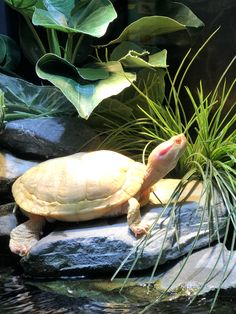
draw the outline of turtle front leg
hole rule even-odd
[[[40,237],[40,235],[45,224],[45,218],[38,216],[33,215],[29,217],[29,220],[21,224],[12,230],[10,234],[10,241],[9,245],[10,249],[12,252],[21,256],[25,256],[30,250],[38,241]]]
[[[140,203],[138,202],[136,198],[132,197],[134,198],[130,198],[128,202],[127,217],[128,224],[132,232],[134,233],[135,237],[141,236],[147,233],[149,229],[150,226],[148,224],[141,221],[140,207]]]

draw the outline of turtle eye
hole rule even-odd
[[[182,142],[181,138],[177,138],[175,141],[176,144],[180,145]]]

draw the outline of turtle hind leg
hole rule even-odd
[[[44,217],[32,215],[33,216],[30,216],[29,220],[21,224],[12,230],[10,236],[10,241],[9,245],[10,249],[12,252],[21,256],[25,256],[30,250],[38,241],[44,225],[45,223],[45,219]]]
[[[127,214],[127,218],[128,224],[132,232],[134,233],[135,237],[138,237],[143,235],[147,233],[150,227],[148,224],[141,221],[140,208],[140,204],[137,200],[137,199],[133,197],[128,200]]]

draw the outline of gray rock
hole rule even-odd
[[[3,152],[0,152],[0,194],[5,194],[10,193],[11,186],[14,181],[27,170],[32,167],[38,164],[38,162],[25,160],[14,157],[12,154],[5,152],[1,151]]]
[[[57,226],[55,230],[45,237],[40,240],[37,245],[33,247],[28,256],[22,258],[22,264],[26,273],[33,275],[45,276],[49,275],[52,276],[76,274],[81,274],[89,272],[106,272],[110,271],[114,272],[120,265],[130,252],[131,254],[122,269],[128,270],[137,255],[136,246],[139,243],[130,232],[125,217],[120,218],[107,220],[100,220],[72,225],[64,226]],[[163,241],[164,241],[163,251],[160,260],[160,264],[177,258],[189,252],[195,240],[196,236],[199,232],[198,240],[195,244],[195,249],[204,247],[224,233],[225,224],[227,219],[225,208],[220,201],[215,205],[214,209],[217,214],[217,221],[219,233],[213,231],[209,232],[209,226],[207,214],[196,202],[187,202],[175,209],[175,219],[173,213],[172,206],[168,207],[164,213],[160,218],[163,207],[157,206],[144,210],[143,220],[151,224],[159,217],[160,217],[145,248],[135,266],[135,270],[140,270],[147,269],[155,264],[156,260],[160,253]],[[216,223],[216,220],[211,223]]]
[[[86,151],[96,149],[99,142],[96,132],[83,121],[81,119],[74,117],[40,117],[42,118],[16,120],[7,123],[5,128],[0,135],[0,145],[16,154],[23,156],[41,158],[50,158],[63,156],[75,153],[81,151]]]
[[[171,285],[170,291],[178,291],[183,290],[192,291],[193,294],[200,290],[199,295],[217,289],[221,284],[221,289],[236,288],[236,251],[231,252],[227,250],[223,244],[220,243],[216,245],[193,253],[188,259],[184,258],[175,265],[165,272],[160,274],[160,277],[158,281],[158,287],[162,289],[166,289]],[[184,264],[184,268],[181,270]]]
[[[9,240],[9,236],[12,229],[16,227],[17,223],[17,220],[13,212],[13,211],[15,204],[16,203],[7,203],[9,204],[0,205],[0,239],[3,237],[8,237]]]
[[[5,265],[9,266],[10,265],[14,264],[19,260],[18,256],[12,254],[9,248],[9,239],[11,230],[16,227],[17,223],[17,220],[15,215],[13,212],[15,204],[16,203],[7,203],[9,204],[0,205],[0,266]]]
[[[220,289],[236,288],[236,252],[231,253],[220,243],[211,247],[205,248],[193,253],[188,259],[181,272],[181,268],[186,260],[186,256],[172,265],[159,267],[159,275],[154,277],[151,281],[149,293],[147,293],[147,285],[150,284],[150,277],[130,277],[125,286],[124,285],[125,278],[118,277],[111,281],[109,275],[108,278],[102,278],[73,280],[65,279],[47,281],[46,278],[42,281],[33,280],[27,282],[44,291],[62,294],[69,297],[80,298],[87,298],[96,302],[126,302],[126,305],[130,303],[135,304],[150,304],[163,294],[162,301],[172,301],[181,297],[193,297],[197,292],[201,295],[216,289],[221,285]],[[162,293],[169,288],[168,293],[164,294]],[[226,280],[221,284],[222,278]],[[180,313],[183,308],[178,311],[175,313]],[[119,292],[122,287],[122,293]]]

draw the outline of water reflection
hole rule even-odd
[[[94,313],[98,314],[103,313],[139,313],[144,305],[143,300],[138,295],[136,300],[127,298],[120,302],[113,300],[112,291],[110,295],[110,302],[106,302],[98,301],[100,297],[96,297],[93,293],[93,298],[91,299],[90,295],[79,297],[72,294],[69,297],[70,290],[67,295],[57,292],[48,291],[40,289],[24,280],[21,275],[14,274],[13,270],[9,268],[2,268],[0,271],[0,314],[13,314],[17,313],[22,314],[26,313],[35,314],[70,314],[83,313],[87,314]],[[208,312],[214,295],[209,295],[200,298],[191,306],[187,308],[188,300],[185,298],[159,304],[146,312],[150,314],[158,313],[165,314],[191,313],[192,314],[204,314]],[[234,314],[236,305],[235,295],[236,289],[228,291],[221,295],[213,313],[222,314]]]

